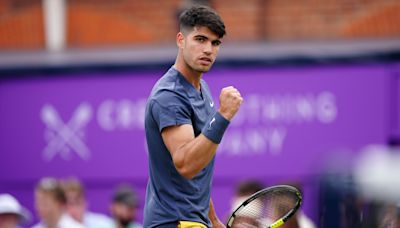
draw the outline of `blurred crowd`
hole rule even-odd
[[[36,215],[38,221],[30,228],[142,228],[141,224],[137,221],[139,202],[138,196],[134,188],[128,184],[118,185],[113,191],[109,206],[109,213],[103,214],[90,211],[89,204],[85,189],[81,181],[76,178],[60,179],[45,177],[37,182],[34,191],[34,212],[27,210],[16,197],[7,193],[0,193],[0,228],[21,228],[33,223],[33,213]],[[400,228],[400,204],[396,204],[397,200],[372,199],[359,192],[356,186],[357,181],[350,175],[329,175],[323,177],[319,187],[319,210],[318,221],[312,221],[301,208],[282,228],[294,228],[339,227],[344,228],[351,227],[362,228],[366,227],[393,228]],[[227,221],[234,210],[251,195],[268,186],[257,180],[244,180],[237,183],[233,191],[233,196],[230,202],[230,211],[222,215],[222,220]],[[298,188],[302,193],[302,184],[295,182],[284,183]],[[392,183],[397,181],[392,179]],[[369,189],[374,188],[369,185]]]
[[[113,192],[109,207],[109,215],[93,212],[89,210],[89,205],[84,186],[80,180],[76,178],[58,179],[50,177],[45,177],[38,181],[34,190],[34,198],[35,212],[38,222],[30,227],[35,228],[142,228],[141,224],[137,222],[137,214],[139,203],[138,197],[133,187],[127,184],[122,184],[116,187]],[[27,210],[15,197],[9,194],[0,194],[0,228],[20,228],[32,223],[32,213]],[[223,220],[228,220],[231,213],[243,202],[250,196],[266,187],[262,182],[255,180],[240,181],[236,184],[230,204],[230,209],[229,213],[223,215]],[[285,228],[316,228],[315,224],[300,210],[295,218],[289,223],[285,224]],[[297,188],[301,189],[298,184]]]
[[[119,185],[114,191],[110,204],[110,216],[89,211],[84,185],[77,178],[59,179],[48,177],[44,177],[36,185],[34,190],[35,212],[40,221],[31,228],[142,228],[141,224],[136,222],[136,213],[138,205],[138,198],[135,191],[130,185],[126,184]],[[0,228],[16,228],[32,222],[32,215],[12,194],[0,194]]]

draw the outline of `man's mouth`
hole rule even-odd
[[[212,63],[212,59],[207,57],[201,57],[200,60],[204,62],[211,63]]]

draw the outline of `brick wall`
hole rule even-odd
[[[400,19],[400,4],[399,0],[296,0],[210,0],[210,5],[218,11],[225,20],[228,34],[226,42],[286,41],[343,39],[385,37],[400,37],[400,29],[398,23]],[[68,0],[67,15],[67,47],[72,48],[108,46],[118,46],[152,44],[170,44],[174,41],[177,28],[176,20],[178,11],[183,4],[184,0],[148,0],[144,1],[136,0]],[[44,48],[44,39],[43,14],[41,6],[42,0],[0,0],[0,49],[39,49]]]
[[[399,21],[398,11],[399,1],[395,0],[326,0],[322,1],[318,0],[303,0],[299,1],[281,0],[268,0],[265,9],[265,24],[266,36],[268,40],[315,40],[359,38],[384,37],[399,37],[400,27],[393,24]],[[388,27],[382,30],[382,26]]]
[[[373,8],[367,13],[361,13],[355,16],[344,25],[339,31],[339,35],[343,37],[358,37],[370,38],[381,37],[400,37],[400,2],[398,1],[393,3],[383,4]]]
[[[262,26],[264,22],[263,17],[263,12],[264,4],[265,0],[232,0],[228,1],[224,0],[215,0],[211,2],[212,7],[216,9],[219,12],[225,23],[227,31],[227,41],[241,42],[242,41],[258,41],[263,39],[263,31]]]
[[[41,5],[41,0],[0,0],[0,49],[33,49],[44,48],[45,41],[44,40],[44,33],[43,18]]]
[[[98,1],[92,1],[70,0],[68,7],[68,36],[67,34],[68,45],[74,47],[98,45],[109,45],[116,44],[120,45],[135,44],[171,43],[174,39],[177,29],[176,23],[177,11],[181,0],[165,0],[161,1],[157,0],[136,1],[128,0]]]

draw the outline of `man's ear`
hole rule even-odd
[[[185,44],[185,38],[183,33],[182,32],[178,32],[180,33],[177,33],[176,40],[178,48],[183,48]]]

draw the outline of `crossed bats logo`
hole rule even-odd
[[[77,108],[70,119],[67,123],[63,122],[56,109],[52,105],[48,104],[44,105],[41,111],[41,118],[47,127],[45,134],[45,138],[48,144],[43,151],[43,156],[45,160],[50,161],[58,154],[65,159],[69,159],[72,152],[73,151],[84,160],[88,160],[90,157],[90,151],[84,142],[85,133],[84,129],[91,119],[92,117],[92,107],[87,103],[81,103]]]

